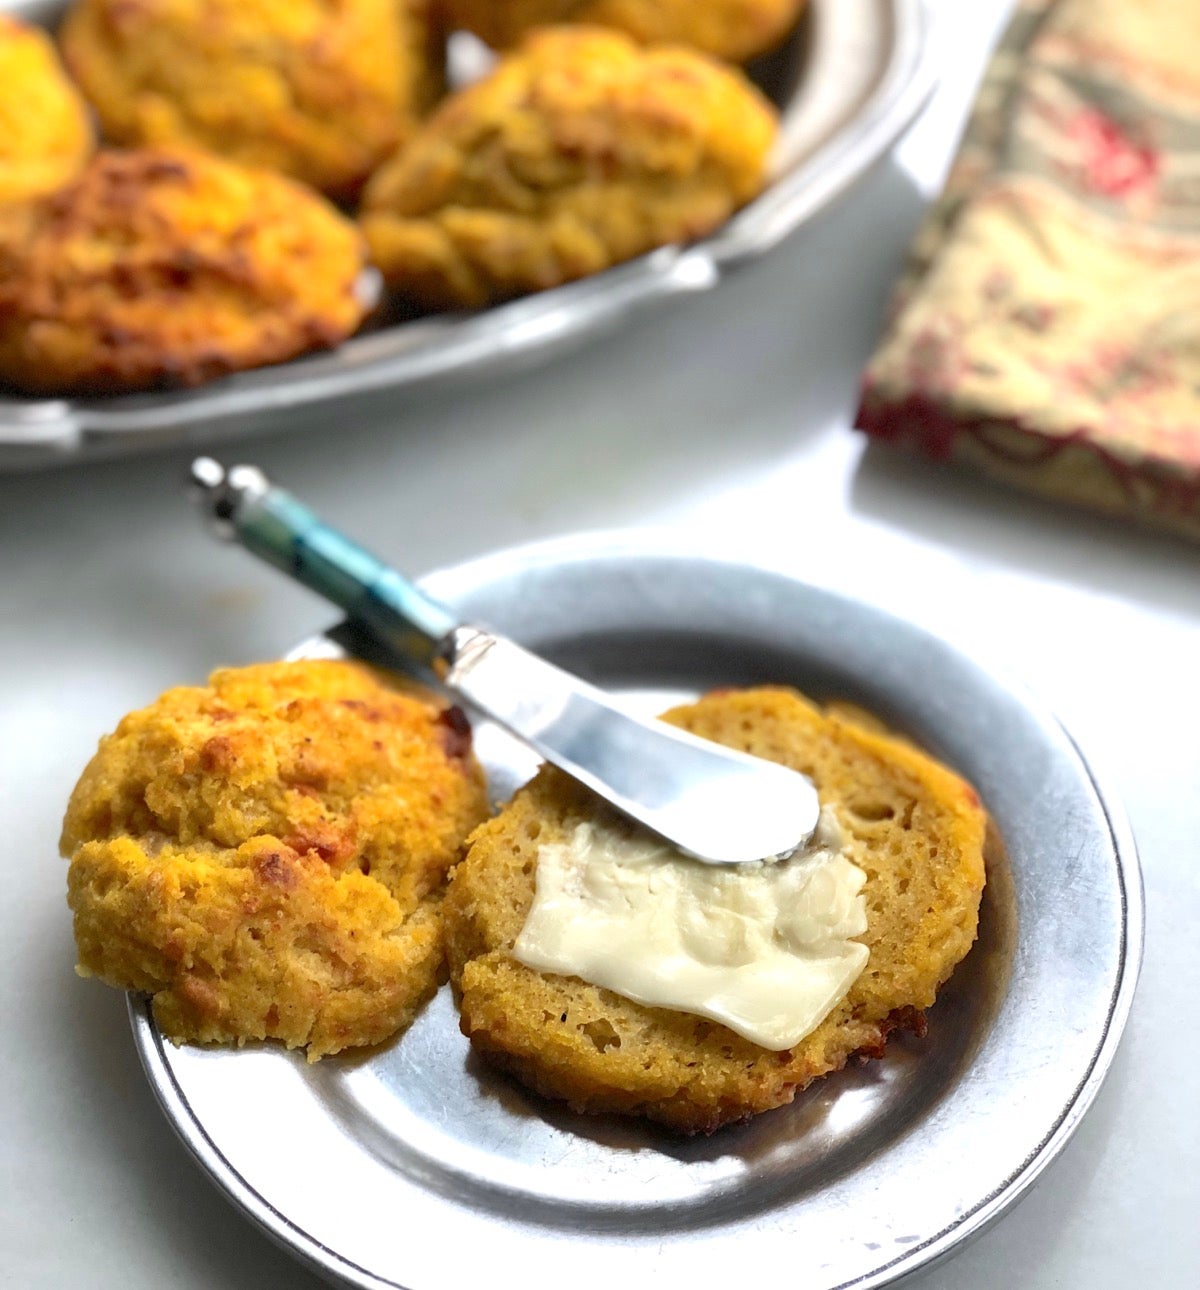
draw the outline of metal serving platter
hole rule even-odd
[[[805,1290],[881,1287],[956,1250],[1021,1196],[1069,1139],[1105,1077],[1130,1007],[1142,946],[1142,889],[1133,841],[1121,813],[1063,727],[1022,690],[910,624],[854,601],[760,570],[608,538],[567,540],[496,555],[433,575],[422,585],[468,620],[488,622],[650,711],[714,686],[775,682],[862,703],[971,778],[995,819],[979,939],[930,1014],[928,1038],[896,1040],[885,1059],[827,1077],[784,1107],[706,1138],[683,1140],[637,1122],[575,1116],[487,1070],[461,1036],[447,987],[401,1039],[363,1055],[313,1064],[269,1046],[240,1051],[176,1048],[161,1040],[144,999],[130,998],[135,1043],[164,1111],[209,1178],[270,1236],[338,1285],[413,1290],[541,1290],[668,1286],[723,1290],[753,1268],[789,1268]],[[533,769],[529,754],[487,725],[477,727],[477,747],[501,798]],[[341,646],[324,637],[299,652],[336,653]]]
[[[0,470],[40,466],[163,443],[202,442],[299,421],[297,411],[337,402],[347,413],[379,406],[380,394],[412,383],[477,374],[538,362],[615,326],[634,312],[682,294],[712,289],[728,271],[766,252],[837,197],[881,157],[910,122],[933,86],[925,0],[810,0],[806,15],[781,51],[755,63],[752,74],[783,110],[783,129],[770,188],[712,237],[688,248],[670,247],[582,282],[476,314],[438,315],[382,324],[327,353],[225,378],[194,390],[108,398],[36,399],[0,396]],[[67,6],[61,0],[0,0],[0,9],[53,26]]]

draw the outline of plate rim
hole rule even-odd
[[[1130,1013],[1142,963],[1145,929],[1144,881],[1132,827],[1109,778],[1061,720],[1024,682],[980,659],[977,649],[965,649],[942,631],[932,632],[915,617],[902,617],[865,598],[796,577],[768,565],[687,550],[678,536],[647,530],[574,534],[505,548],[434,570],[418,581],[429,594],[446,597],[447,591],[485,588],[502,573],[505,577],[600,559],[635,565],[653,561],[723,569],[761,577],[871,613],[930,638],[982,670],[1025,708],[1050,722],[1062,733],[1091,784],[1105,821],[1120,898],[1121,923],[1119,959],[1103,1025],[1095,1038],[1089,1065],[1055,1120],[1021,1165],[997,1183],[991,1192],[942,1229],[877,1268],[829,1286],[827,1290],[878,1290],[944,1260],[981,1234],[1027,1194],[1073,1136],[1096,1097],[1112,1065]],[[145,996],[129,994],[128,1009],[135,1046],[154,1095],[174,1131],[213,1184],[271,1240],[320,1275],[361,1290],[403,1290],[403,1284],[373,1272],[318,1240],[279,1210],[240,1175],[208,1135],[178,1083]]]

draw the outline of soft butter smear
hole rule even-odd
[[[692,860],[646,833],[616,821],[580,824],[565,843],[547,844],[539,850],[534,903],[514,948],[514,957],[534,969],[579,977],[643,1004],[688,1012],[720,1022],[765,1049],[788,1050],[813,1031],[844,997],[867,963],[868,948],[852,939],[866,932],[865,873],[843,854],[843,840],[835,817],[826,807],[808,849],[785,861],[733,867],[716,867]]]

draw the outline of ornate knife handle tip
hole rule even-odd
[[[263,496],[271,487],[269,479],[259,468],[251,465],[236,465],[228,469],[214,458],[203,456],[192,461],[188,474],[188,487],[190,495],[204,515],[214,533],[225,540],[235,539],[237,517],[242,504],[250,498]]]

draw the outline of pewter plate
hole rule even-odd
[[[381,415],[389,391],[416,383],[487,374],[543,362],[554,354],[613,328],[636,312],[678,296],[711,289],[740,264],[762,255],[832,202],[886,153],[925,101],[934,81],[925,0],[810,0],[805,16],[781,51],[753,64],[753,75],[780,107],[784,126],[768,191],[710,238],[688,248],[670,247],[584,281],[480,313],[418,317],[378,326],[328,353],[219,380],[195,390],[106,398],[54,400],[0,396],[0,470],[43,466],[163,444],[202,443],[273,427],[329,425],[330,404],[337,404],[339,417]],[[0,9],[52,27],[67,7],[62,0],[0,0]]]
[[[1014,1203],[1066,1143],[1104,1078],[1130,1007],[1142,944],[1142,884],[1133,842],[1122,815],[1063,728],[1027,694],[919,629],[870,607],[764,571],[608,539],[563,541],[500,554],[433,575],[422,585],[465,618],[490,624],[650,711],[719,684],[790,683],[821,699],[843,697],[862,703],[964,773],[977,785],[995,821],[979,940],[930,1013],[927,1039],[893,1042],[886,1059],[828,1077],[784,1107],[706,1139],[684,1140],[630,1121],[579,1117],[529,1094],[480,1064],[458,1031],[450,992],[444,989],[402,1039],[362,1056],[315,1064],[268,1047],[240,1052],[171,1047],[157,1033],[144,1000],[130,1000],[135,1042],[164,1111],[208,1176],[268,1234],[337,1284],[422,1290],[544,1290],[687,1285],[692,1290],[725,1290],[752,1267],[788,1268],[807,1290],[883,1286],[953,1251]],[[504,796],[533,769],[529,756],[494,727],[478,726],[477,745],[497,796]],[[336,652],[341,646],[324,637],[301,652]]]

